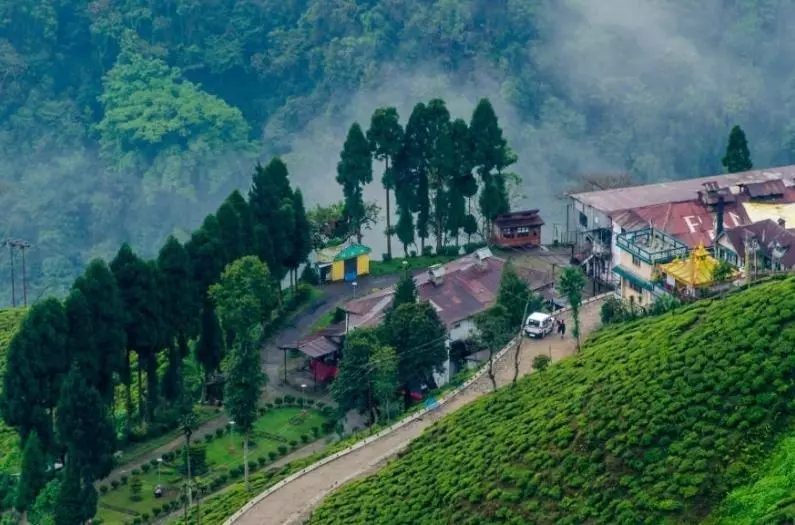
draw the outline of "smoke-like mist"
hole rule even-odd
[[[496,1],[472,0],[455,3],[422,3],[419,13],[405,13],[403,40],[419,35],[433,45],[433,33],[461,47],[472,46],[474,56],[452,75],[427,53],[423,65],[403,66],[401,46],[395,51],[397,63],[365,67],[363,85],[356,93],[335,92],[335,105],[345,108],[337,114],[320,114],[302,131],[289,138],[290,152],[285,156],[294,182],[302,187],[308,207],[341,199],[341,191],[335,181],[336,165],[349,125],[357,120],[366,130],[375,107],[396,106],[404,125],[415,102],[443,97],[453,116],[468,120],[479,97],[490,97],[509,143],[520,159],[513,168],[523,179],[521,207],[540,209],[546,222],[545,239],[550,240],[556,226],[565,224],[565,209],[559,195],[576,184],[576,173],[629,171],[638,182],[689,177],[719,172],[728,133],[733,124],[740,124],[747,133],[755,166],[795,163],[795,54],[795,34],[790,29],[795,17],[795,4],[781,0],[726,2],[722,0],[510,0]],[[0,195],[0,233],[8,237],[35,237],[43,267],[35,269],[52,282],[77,272],[91,255],[108,256],[118,248],[118,239],[129,240],[147,256],[153,256],[163,237],[176,229],[187,233],[198,226],[204,214],[217,209],[222,193],[196,203],[175,195],[159,199],[154,207],[145,207],[137,189],[134,202],[119,201],[116,184],[91,148],[76,150],[52,138],[12,150],[8,135],[0,132],[0,168],[4,172]],[[251,171],[248,156],[240,154],[229,183],[246,190]],[[291,119],[287,115],[302,105],[300,100],[273,116],[263,135],[270,140]],[[375,180],[366,190],[366,198],[384,204],[380,164],[375,162]],[[382,223],[365,236],[376,257],[386,249]],[[69,244],[72,235],[89,236],[95,253],[80,253]],[[66,135],[76,122],[59,122],[38,125],[53,129],[52,136]],[[495,13],[491,22],[476,22],[472,13],[485,10],[485,5]],[[451,20],[465,28],[459,31],[434,26]],[[490,45],[502,63],[483,59]],[[1,273],[7,273],[8,253],[0,253]],[[118,184],[140,184],[139,180],[124,180]],[[79,180],[60,187],[59,180]],[[272,152],[262,150],[260,157],[266,159]],[[524,43],[516,34],[531,35]],[[484,43],[486,33],[495,41]]]

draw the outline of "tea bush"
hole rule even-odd
[[[722,300],[704,300],[662,315],[612,326],[597,333],[577,356],[550,367],[543,373],[527,376],[514,388],[502,389],[467,406],[436,423],[411,445],[407,452],[376,475],[334,492],[312,515],[309,524],[494,524],[498,523],[575,524],[696,523],[728,492],[748,479],[746,473],[782,435],[795,409],[795,278],[760,285]]]

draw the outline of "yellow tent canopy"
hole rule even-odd
[[[714,282],[713,275],[715,268],[719,265],[719,261],[710,255],[703,245],[699,244],[696,248],[693,249],[688,258],[682,259],[678,258],[669,263],[660,265],[660,270],[669,275],[679,282],[695,288],[709,286]]]

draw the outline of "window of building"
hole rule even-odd
[[[503,228],[502,231],[502,236],[505,238],[513,238],[514,236],[514,229],[512,228]]]
[[[635,266],[640,267],[641,265],[641,261],[638,257],[633,255],[632,258],[632,264]]]
[[[643,292],[643,287],[633,281],[629,280],[627,280],[628,286],[630,289],[637,293],[642,294]]]
[[[581,226],[586,227],[588,226],[588,220],[586,215],[582,212],[580,212],[579,217],[579,221],[581,225]]]
[[[517,232],[517,236],[521,237],[525,237],[529,235],[530,231],[530,227],[517,227],[516,232]]]

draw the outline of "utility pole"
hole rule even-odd
[[[14,247],[11,241],[3,241],[3,247],[8,246],[10,255],[11,271],[11,277],[12,299],[12,307],[16,307],[15,284],[15,274],[14,251]]]
[[[26,308],[27,304],[27,280],[26,263],[25,250],[31,246],[29,242],[22,240],[12,240],[7,242],[11,248],[16,248],[20,250],[22,257],[22,272],[23,294],[23,303]],[[12,281],[13,279],[13,265],[12,267]],[[12,253],[12,262],[13,260],[13,251]]]

